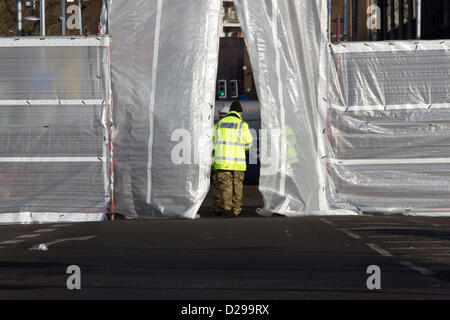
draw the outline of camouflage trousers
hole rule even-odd
[[[214,212],[218,213],[224,210],[232,211],[234,215],[239,215],[242,211],[243,187],[243,183],[245,175],[245,172],[241,171],[227,171],[213,170],[213,182],[214,204]]]

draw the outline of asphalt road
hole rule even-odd
[[[286,299],[450,299],[450,218],[384,217],[312,217],[296,218],[244,216],[234,219],[208,217],[197,220],[134,221],[124,220],[110,222],[55,225],[0,226],[0,299],[223,299],[230,300],[253,299],[257,300]],[[367,266],[376,265],[381,269],[381,290],[370,291],[367,287]],[[66,271],[71,264],[81,268],[81,290],[68,290],[66,286],[68,275]],[[41,243],[47,243],[48,251],[34,250]]]

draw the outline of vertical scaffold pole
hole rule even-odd
[[[22,36],[23,34],[22,17],[22,0],[17,0],[17,36]]]
[[[329,0],[328,3],[328,39],[331,43],[332,37],[331,39],[331,34],[332,12],[332,0]]]
[[[45,26],[46,23],[45,18],[45,0],[40,0],[40,34],[41,36],[45,36],[46,35]]]
[[[62,36],[65,36],[66,34],[66,11],[65,13],[66,7],[66,0],[61,0],[61,32]]]
[[[83,35],[83,31],[82,18],[82,13],[81,0],[78,0],[79,12],[79,19],[80,31],[80,35]]]
[[[417,12],[417,39],[421,39],[422,35],[422,0],[416,0]]]

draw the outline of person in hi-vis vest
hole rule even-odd
[[[212,186],[213,192],[213,205],[214,215],[219,216],[221,215],[223,209],[222,208],[222,203],[220,195],[220,190],[218,189],[217,174],[217,169],[216,171],[213,166],[212,168],[212,174],[213,182]],[[230,111],[230,106],[228,105],[224,105],[219,109],[218,113],[219,117],[219,121],[226,117],[227,115]],[[216,130],[217,128],[218,123],[216,123],[213,130]],[[213,148],[212,155],[212,159],[214,159],[214,150]],[[214,164],[212,161],[212,167]]]
[[[219,122],[214,128],[213,140],[214,144],[213,149],[213,164],[214,172],[213,181],[215,194],[214,195],[214,209],[216,214],[223,214],[224,217],[234,217],[239,215],[242,210],[243,184],[246,168],[246,151],[253,145],[253,139],[247,123],[242,120],[242,114],[243,110],[241,105],[238,101],[234,101],[231,105],[229,113],[223,118]]]

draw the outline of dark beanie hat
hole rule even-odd
[[[238,102],[240,101],[233,101],[230,108],[230,112],[232,112],[232,111],[240,113],[243,112],[243,109],[240,103]]]

